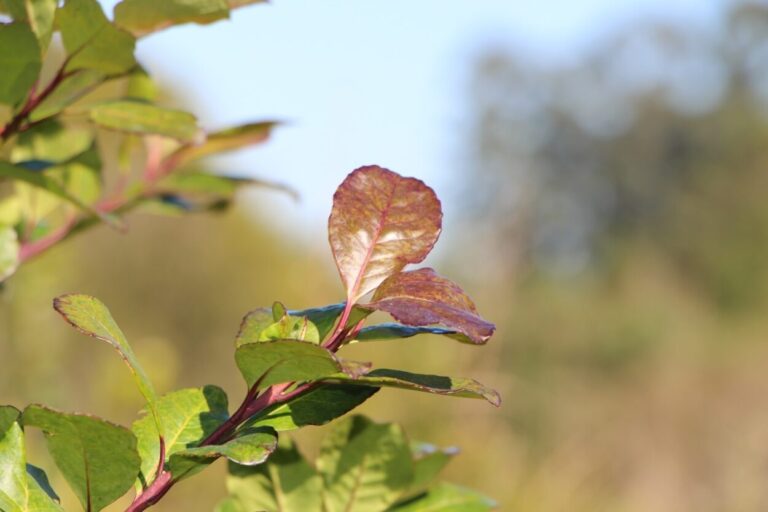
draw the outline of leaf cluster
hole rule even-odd
[[[251,122],[219,131],[205,131],[192,113],[163,105],[158,89],[134,55],[137,39],[153,32],[185,22],[208,23],[228,16],[231,8],[258,2],[243,0],[124,0],[116,5],[113,20],[109,20],[96,0],[0,0],[0,205],[0,281],[13,274],[18,266],[73,234],[101,222],[122,230],[124,215],[131,210],[177,215],[190,212],[217,211],[226,207],[242,184],[276,185],[259,180],[203,171],[200,159],[265,141],[276,123],[270,120]]]
[[[128,430],[93,417],[63,413],[34,404],[8,422],[16,433],[22,426],[39,428],[47,435],[50,454],[87,510],[99,510],[134,486],[138,492],[128,511],[144,510],[158,502],[173,485],[201,471],[220,457],[230,460],[232,496],[221,510],[252,510],[255,505],[270,510],[373,510],[459,510],[448,503],[469,503],[467,510],[488,510],[489,501],[471,492],[444,484],[423,494],[424,483],[437,473],[423,468],[442,465],[411,450],[399,426],[375,424],[359,416],[340,423],[328,438],[314,473],[282,434],[306,426],[323,425],[351,411],[382,388],[389,387],[452,396],[483,399],[498,407],[500,395],[472,379],[421,374],[401,369],[375,368],[373,363],[343,359],[339,351],[350,343],[400,339],[428,332],[473,345],[486,343],[495,327],[480,316],[470,298],[457,285],[428,268],[405,270],[407,264],[421,262],[431,250],[441,231],[441,207],[433,191],[423,183],[374,165],[354,170],[338,188],[329,220],[329,240],[346,294],[346,302],[296,311],[276,301],[271,308],[258,308],[245,315],[234,342],[235,362],[247,386],[241,404],[230,414],[226,392],[215,386],[181,389],[159,397],[126,338],[104,304],[92,296],[73,294],[55,298],[54,308],[76,329],[115,348],[130,370],[146,402],[145,414]],[[280,487],[296,471],[306,479],[313,505],[287,506],[282,500],[305,500],[304,491],[284,496]],[[364,326],[373,311],[387,312],[397,321]],[[23,466],[23,450],[18,450],[11,463]]]

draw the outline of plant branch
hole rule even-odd
[[[287,402],[314,388],[318,383],[309,383],[301,384],[294,390],[286,392],[294,383],[279,384],[270,386],[259,395],[257,389],[258,381],[249,391],[239,408],[232,416],[198,445],[205,446],[224,443],[231,439],[238,426],[254,415],[276,404]],[[170,472],[162,469],[150,486],[136,496],[132,504],[124,512],[140,512],[157,503],[170,489],[175,483]]]
[[[23,124],[28,118],[32,111],[44,101],[61,83],[66,78],[75,72],[66,72],[65,67],[67,62],[65,62],[57,72],[56,74],[46,87],[37,95],[34,86],[26,102],[19,112],[0,130],[0,138],[4,141],[8,139],[16,133],[23,130]]]

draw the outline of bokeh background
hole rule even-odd
[[[209,129],[267,117],[286,121],[267,145],[210,162],[210,167],[277,180],[298,189],[302,201],[261,188],[242,193],[238,207],[223,215],[180,218],[132,217],[128,237],[99,228],[64,244],[19,271],[0,295],[0,402],[43,402],[65,410],[89,411],[129,425],[142,402],[120,360],[106,346],[73,333],[50,308],[51,297],[73,290],[98,295],[109,305],[160,391],[217,382],[238,402],[244,391],[232,359],[232,340],[244,312],[279,299],[294,309],[340,301],[343,293],[327,246],[325,226],[334,187],[355,167],[373,162],[428,181],[442,197],[446,212],[443,238],[427,263],[460,282],[499,331],[482,349],[427,337],[353,348],[353,356],[418,371],[475,377],[502,392],[504,404],[497,410],[485,403],[390,390],[380,393],[360,410],[376,419],[400,421],[413,438],[463,448],[445,477],[493,495],[503,511],[768,511],[768,92],[768,2],[758,1],[676,0],[427,1],[275,0],[271,5],[238,9],[226,23],[176,28],[141,40],[137,56],[162,85],[169,103],[189,107]],[[224,464],[217,463],[214,477],[190,479],[173,490],[157,510],[210,510],[223,493]],[[322,426],[299,434],[304,452],[313,456]],[[71,495],[62,493],[66,508],[77,508]],[[51,467],[39,449],[36,461]]]

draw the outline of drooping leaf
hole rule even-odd
[[[97,104],[90,108],[89,114],[92,121],[103,127],[131,133],[164,135],[183,141],[191,141],[199,138],[201,133],[192,114],[178,110],[168,109],[137,101],[123,100],[116,100]]]
[[[334,196],[333,206],[329,221],[329,240],[336,263],[347,292],[347,301],[354,304],[364,295],[373,290],[389,276],[400,271],[405,265],[422,261],[433,247],[441,231],[442,214],[440,203],[433,190],[416,178],[404,178],[393,172],[377,166],[367,166],[354,171],[341,183]]]
[[[26,463],[26,454],[23,430],[19,422],[20,412],[12,406],[0,406],[0,510],[7,512],[63,512],[63,508],[58,503],[58,498],[50,486],[44,472],[39,468]]]
[[[264,463],[277,446],[277,434],[271,429],[248,429],[240,432],[237,437],[221,445],[210,445],[190,448],[176,452],[169,459],[168,468],[176,481],[193,475],[220,457],[225,457],[231,461],[241,465],[252,466]]]
[[[88,69],[81,69],[72,72],[67,75],[51,94],[44,99],[41,103],[37,105],[30,115],[30,121],[34,122],[51,117],[59,113],[65,108],[73,103],[105,80],[105,74],[96,70]]]
[[[338,423],[333,430],[323,441],[317,463],[318,470],[323,477],[325,487],[323,499],[326,512],[344,512],[353,510],[357,512],[380,512],[393,503],[409,486],[413,478],[413,471],[411,455],[405,435],[399,426],[392,424],[376,424],[361,416],[351,416]]]
[[[427,443],[411,443],[411,449],[414,460],[414,478],[408,490],[408,494],[421,492],[431,485],[438,475],[452,459],[452,458],[458,454],[458,449],[454,447],[445,448],[441,449]]]
[[[112,24],[107,18],[97,0],[66,0],[62,8],[57,11],[56,21],[61,33],[63,42],[69,58],[67,65],[67,70],[92,69],[108,74],[120,74],[132,68],[137,64],[134,57],[135,40],[133,36]]]
[[[24,99],[37,79],[41,69],[42,61],[39,43],[33,31],[27,23],[17,22],[8,24],[0,24],[0,77],[0,103],[14,105]]]
[[[423,494],[389,508],[386,512],[486,512],[497,508],[496,502],[478,492],[448,483],[440,483]]]
[[[226,0],[164,0],[160,2],[152,0],[123,0],[115,6],[114,13],[115,24],[137,36],[141,36],[174,25],[192,22],[202,24],[210,23],[228,17],[229,13],[229,7]]]
[[[333,379],[361,385],[394,387],[444,395],[469,398],[481,398],[498,407],[501,402],[500,396],[496,391],[486,387],[473,379],[417,374],[399,370],[383,369],[376,369],[363,376],[355,378],[344,376],[334,376]]]
[[[68,192],[60,183],[43,173],[38,171],[33,171],[23,167],[23,162],[16,165],[0,160],[0,178],[7,178],[20,181],[30,185],[34,187],[42,189],[63,199],[89,214],[100,219],[112,226],[120,226],[119,221],[112,217],[97,211]]]
[[[296,381],[313,381],[345,371],[343,365],[331,352],[314,343],[291,340],[277,340],[255,343],[244,343],[236,349],[235,357],[237,365],[244,377],[250,389],[261,378],[259,387],[263,388],[275,384]]]
[[[377,288],[372,301],[367,307],[388,312],[397,320],[405,324],[414,326],[441,325],[457,331],[465,335],[467,341],[476,344],[486,343],[496,329],[494,325],[480,317],[474,304],[458,285],[437,275],[430,267],[417,270],[399,273],[390,277]]]
[[[363,341],[386,340],[407,338],[422,334],[431,334],[449,336],[455,336],[460,334],[456,331],[437,327],[419,326],[410,326],[394,323],[383,323],[362,328],[356,337],[357,341]]]
[[[160,397],[155,404],[163,427],[162,437],[165,443],[165,460],[175,453],[196,445],[209,435],[224,422],[228,419],[228,405],[226,393],[218,387],[209,385],[202,388],[190,388],[175,391]],[[151,415],[147,415],[133,423],[132,430],[138,441],[137,448],[142,461],[139,486],[143,487],[152,482],[155,476],[160,453],[159,433]]]
[[[99,511],[124,494],[132,486],[140,467],[140,460],[136,448],[136,439],[129,430],[94,417],[75,414],[63,413],[37,405],[30,405],[23,413],[23,425],[40,428],[45,435],[48,445],[48,449],[54,461],[86,510]]]
[[[268,139],[272,129],[277,123],[273,121],[251,123],[208,134],[205,141],[201,144],[183,146],[167,157],[169,161],[173,161],[174,167],[184,165],[191,161],[215,154],[226,152],[263,142]]]
[[[250,421],[248,425],[259,426],[268,426],[279,432],[292,430],[311,425],[316,426],[322,425],[344,415],[361,404],[379,390],[375,387],[333,384],[324,384],[288,402],[276,405],[267,409]]]
[[[26,469],[29,482],[29,508],[32,510],[48,511],[46,510],[56,511],[60,511],[64,509],[59,505],[60,499],[53,489],[44,470],[31,464],[27,464]]]
[[[237,177],[199,172],[181,172],[179,173],[171,173],[157,183],[156,190],[162,193],[178,195],[195,200],[220,201],[229,201],[234,198],[236,192],[241,188],[247,186],[263,187],[287,193],[294,198],[299,197],[294,189],[276,182],[272,182],[255,178]]]
[[[19,263],[19,245],[16,232],[12,227],[8,226],[0,225],[0,282],[6,279],[16,271]]]
[[[277,512],[322,512],[322,480],[315,470],[302,456],[295,445],[287,438],[281,438],[278,448],[270,457],[266,464],[251,467],[230,463],[227,481],[227,488],[230,494],[233,510],[244,512],[259,510],[265,510]]]
[[[116,349],[127,365],[133,376],[139,390],[146,400],[156,425],[158,431],[163,431],[160,416],[156,407],[157,397],[153,385],[141,366],[126,338],[113,318],[107,307],[97,298],[82,294],[68,294],[54,298],[54,308],[69,323],[81,332],[109,344]]]

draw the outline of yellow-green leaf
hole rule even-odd
[[[136,101],[117,100],[98,104],[90,108],[89,114],[92,121],[103,127],[131,133],[165,135],[185,142],[199,139],[202,133],[198,127],[194,116],[187,112],[159,107],[154,105]]]

